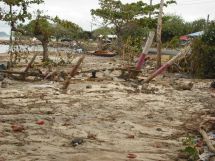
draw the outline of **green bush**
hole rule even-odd
[[[204,35],[200,38],[193,41],[192,46],[192,53],[190,61],[191,61],[191,71],[194,76],[200,78],[210,78],[214,79],[215,77],[215,24],[213,21],[207,28],[205,31]]]
[[[215,22],[212,22],[208,27],[205,32],[205,33],[202,38],[202,39],[206,44],[210,45],[215,46]]]
[[[205,42],[200,39],[194,41],[192,47],[192,55],[190,61],[191,59],[191,67],[192,71],[191,71],[194,76],[198,78],[215,78],[215,46],[209,45],[205,43]]]

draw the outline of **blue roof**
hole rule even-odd
[[[201,32],[197,32],[189,34],[186,36],[194,37],[198,37],[203,35],[204,33],[204,31],[199,31]]]

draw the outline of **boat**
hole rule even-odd
[[[93,55],[97,56],[108,57],[113,57],[117,55],[117,53],[106,50],[98,50],[94,52]]]

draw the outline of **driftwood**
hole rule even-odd
[[[105,68],[99,69],[93,69],[79,72],[82,73],[91,73],[93,71],[98,72],[111,71],[111,72],[117,70],[123,70],[123,68],[121,67],[117,67],[113,68],[107,68],[109,69]]]
[[[57,73],[57,71],[52,71],[54,72],[51,72],[46,75],[44,79],[46,80],[47,79],[54,77]]]
[[[179,52],[178,54],[166,63],[153,73],[143,82],[148,83],[152,80],[152,79],[164,72],[167,68],[174,64],[175,60],[176,61],[181,57],[186,54],[190,52],[191,49],[189,45],[188,47],[187,47]]]
[[[29,76],[34,76],[44,78],[44,75],[42,73],[34,72],[26,72],[12,71],[2,70],[4,71],[0,70],[0,73],[11,74],[15,74]]]
[[[34,62],[38,54],[36,53],[35,53],[31,60],[24,71],[25,73],[28,72],[28,71]]]
[[[199,132],[202,136],[206,144],[207,145],[210,152],[215,153],[215,148],[211,142],[206,132],[203,128],[204,124],[208,123],[209,122],[214,122],[215,121],[215,117],[209,117],[205,118],[205,119],[200,125],[200,127],[198,131],[199,131]],[[215,159],[215,158],[211,158],[214,159]]]
[[[82,56],[78,61],[77,63],[74,67],[69,73],[69,77],[65,80],[62,88],[62,89],[65,93],[67,89],[68,88],[72,77],[74,77],[77,72],[78,69],[83,61],[85,57],[86,56]]]
[[[206,131],[201,128],[199,128],[199,132],[202,136],[206,144],[207,145],[210,152],[215,153],[215,149],[213,145],[208,137],[207,133],[205,132]]]
[[[21,79],[25,80],[27,75],[28,76],[30,76],[26,74],[29,70],[34,62],[38,54],[36,53],[35,53],[31,60],[28,64],[23,73],[24,74],[20,74],[20,80],[23,80]]]

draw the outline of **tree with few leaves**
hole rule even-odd
[[[30,6],[31,5],[36,4],[40,4],[44,2],[43,0],[0,0],[0,20],[7,22],[11,27],[11,31],[18,31],[17,29],[16,25],[20,22],[24,23],[26,20],[27,19],[31,19],[31,14],[28,9]],[[19,32],[23,32],[21,31],[19,31]]]
[[[39,14],[38,14],[35,20],[30,21],[29,24],[25,25],[21,30],[25,29],[23,30],[25,30],[24,36],[25,35],[32,37],[36,37],[41,43],[43,48],[43,61],[48,61],[48,43],[50,42],[51,36],[53,36],[55,28],[53,24],[49,21],[51,21],[48,16],[42,16]]]

